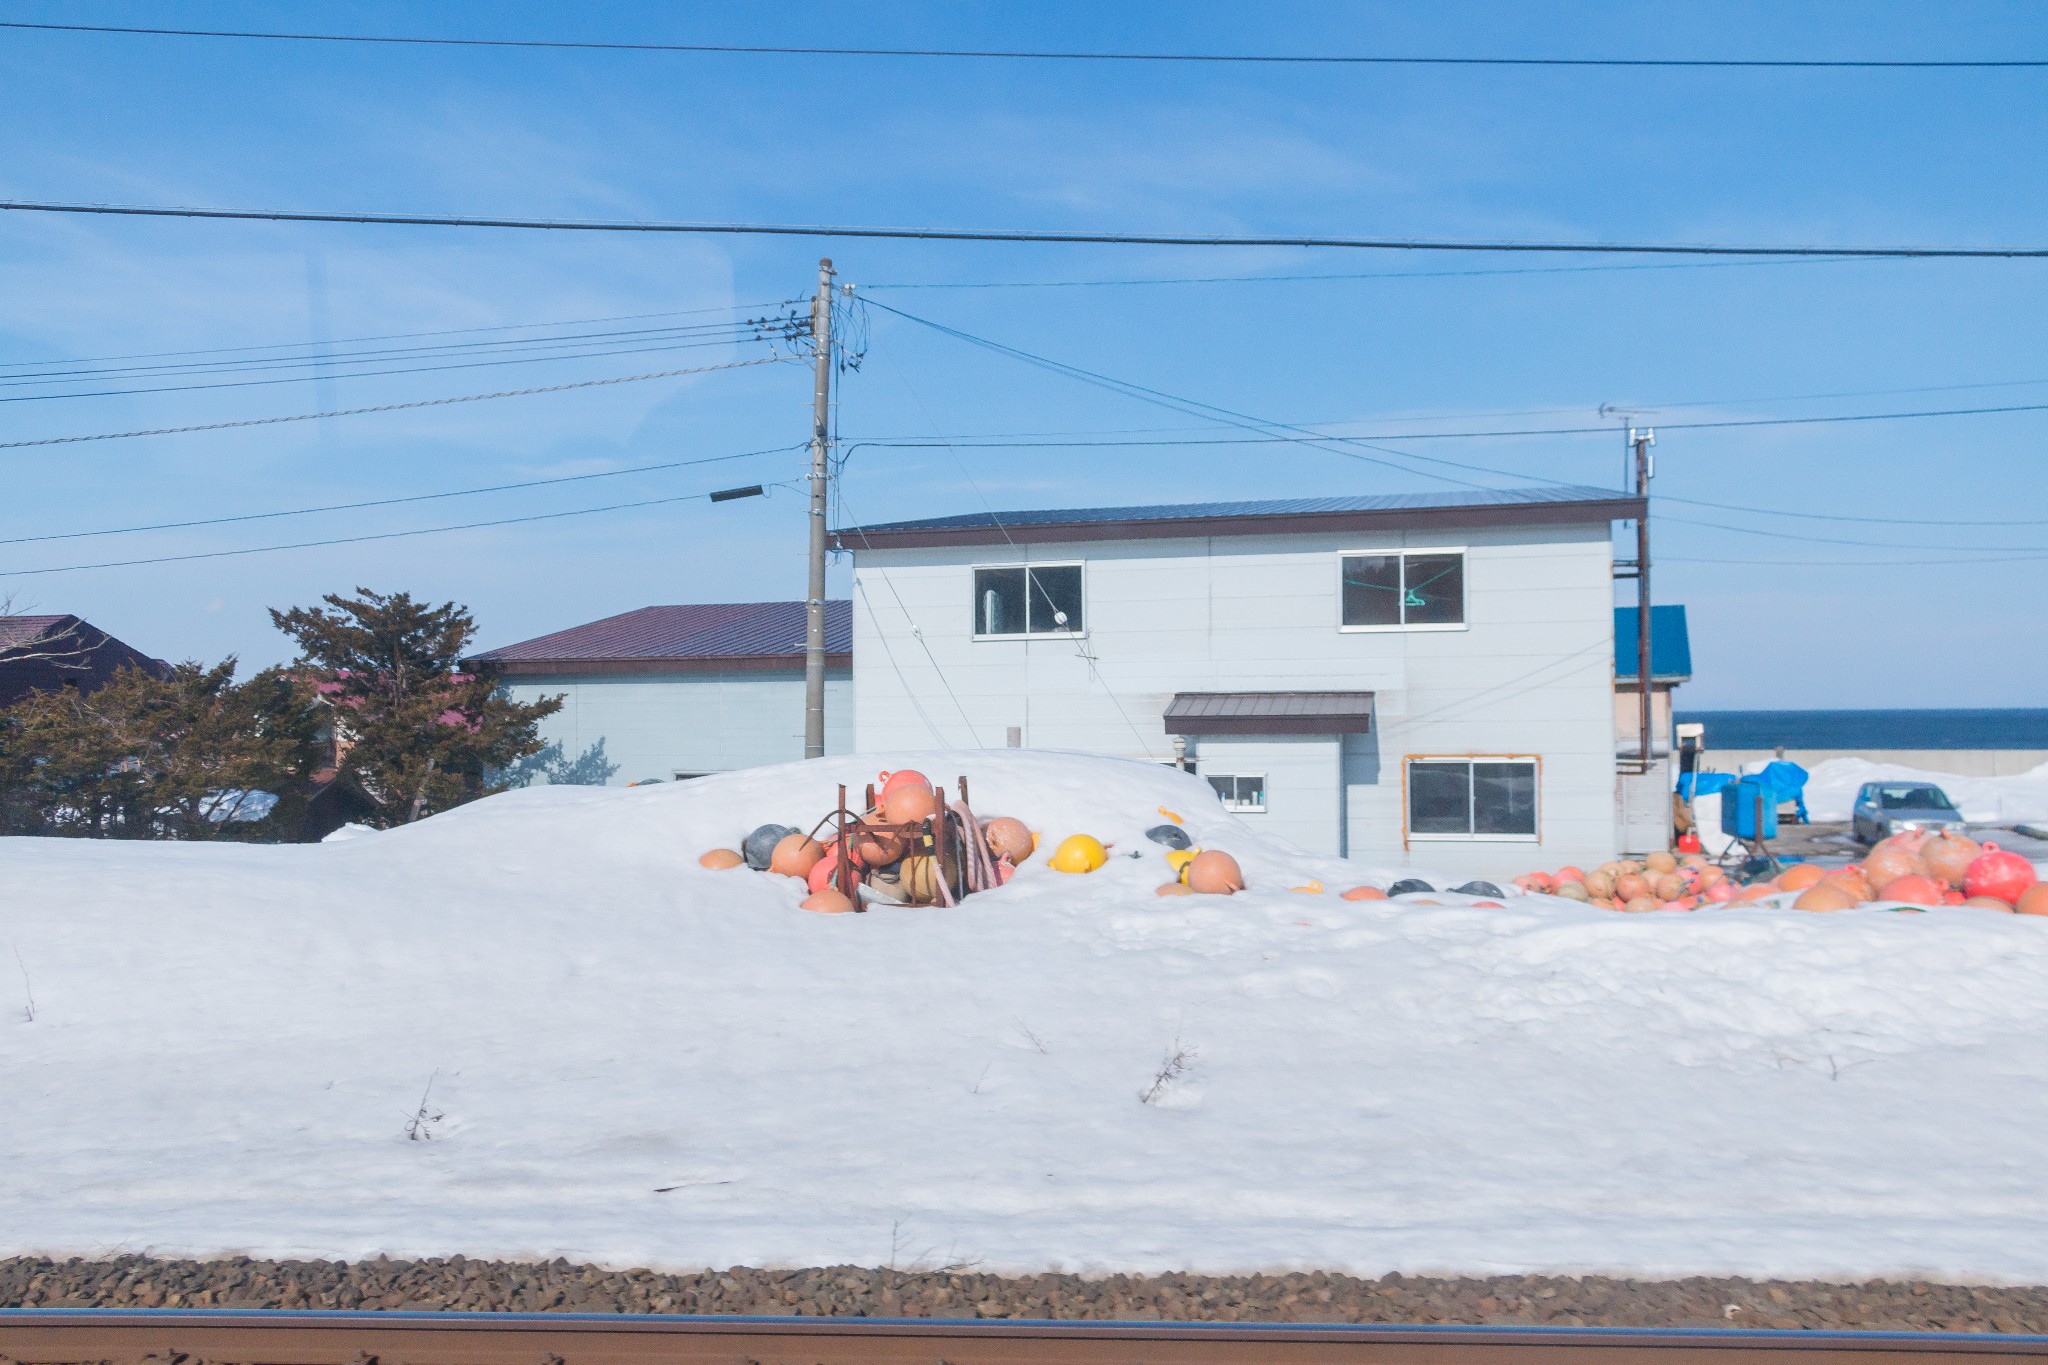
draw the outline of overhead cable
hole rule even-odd
[[[199,391],[317,382],[330,379],[351,379],[497,367],[559,359],[602,358],[621,355],[637,355],[739,345],[737,338],[720,339],[592,350],[565,356],[528,356],[366,370],[343,370],[327,374],[308,374],[259,379],[222,380],[215,382],[61,392],[0,395],[0,403],[9,403]]]
[[[1776,259],[1501,268],[1458,270],[1170,277],[1136,277],[1069,280],[936,282],[891,282],[857,285],[859,291],[1068,288],[1255,283],[1322,282],[1510,276],[1574,273],[1690,270],[1837,263],[1856,258],[1823,256]]]
[[[787,358],[778,356],[706,366],[660,371],[512,390],[317,412],[150,429],[0,442],[0,449],[26,448],[253,427],[337,417],[363,415],[551,393],[737,369],[784,362]]]
[[[239,515],[28,536],[0,538],[0,545],[35,543],[195,528],[406,504],[616,478],[785,453],[806,448],[807,442],[776,448],[709,457],[441,492]]]
[[[1743,257],[1929,258],[2048,258],[2048,246],[1851,246],[1469,240],[1277,234],[1223,235],[1032,230],[1001,230],[840,225],[580,219],[120,205],[52,201],[0,200],[0,209],[25,212],[202,219],[617,233],[693,234],[1201,247],[1285,247],[1404,251]]]
[[[1051,62],[1317,66],[1365,66],[1820,70],[1991,70],[2048,68],[2048,61],[2028,58],[1939,58],[1935,59],[1494,57],[1427,55],[1213,53],[1015,49],[903,48],[451,37],[236,30],[3,21],[0,28],[78,33],[375,45],[686,54],[992,60]]]
[[[0,578],[21,577],[96,569],[165,564],[387,540],[561,519],[692,501],[709,501],[710,492],[612,504],[604,506],[444,526],[236,549],[6,571],[0,571]],[[782,481],[769,487],[795,487],[794,481]]]
[[[751,304],[720,307],[537,322],[371,335],[367,336],[178,351],[135,353],[96,357],[73,357],[60,360],[7,362],[2,367],[39,367],[63,364],[96,364],[127,360],[160,359],[356,344],[372,342],[553,328],[698,315],[714,312],[742,312],[772,309],[781,304]]]

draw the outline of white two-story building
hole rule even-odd
[[[974,514],[841,530],[836,543],[853,554],[854,748],[861,750],[1018,745],[1191,763],[1230,805],[1306,850],[1483,876],[1609,857],[1618,850],[1613,522],[1641,515],[1641,500],[1605,489],[1559,487],[1524,490]]]

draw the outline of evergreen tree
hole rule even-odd
[[[469,610],[451,602],[435,607],[404,594],[383,595],[358,586],[355,596],[325,595],[326,606],[270,612],[274,623],[297,643],[303,663],[294,671],[318,684],[332,711],[338,769],[381,804],[371,822],[383,828],[411,822],[500,789],[493,776],[542,748],[537,723],[561,708],[560,697],[522,704],[503,694],[494,671],[463,660],[476,631]]]
[[[310,775],[322,758],[321,722],[310,691],[279,670],[268,670],[241,684],[234,683],[235,659],[211,667],[187,661],[162,678],[128,667],[91,693],[68,687],[30,694],[0,715],[0,827],[18,833],[96,837],[199,839],[288,837],[297,803],[307,794]]]

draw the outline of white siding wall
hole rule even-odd
[[[616,785],[649,778],[671,780],[676,772],[705,773],[800,760],[803,756],[804,688],[802,673],[694,673],[597,677],[521,678],[506,684],[511,695],[522,702],[560,694],[566,699],[562,710],[541,724],[543,739],[560,742],[566,757],[575,758],[603,738],[609,761],[621,765],[611,781]],[[848,753],[852,734],[853,684],[848,674],[828,674],[826,686],[826,753]]]
[[[1612,567],[1609,528],[1598,522],[1581,526],[1202,538],[1051,545],[859,551],[855,560],[856,747],[1001,746],[1008,726],[1020,726],[1026,746],[1080,749],[1165,761],[1173,754],[1160,717],[1176,691],[1341,689],[1375,692],[1377,732],[1339,745],[1345,791],[1326,813],[1333,833],[1305,846],[1343,850],[1358,860],[1500,874],[1532,866],[1611,856],[1613,845]],[[1403,843],[1402,759],[1405,755],[1539,755],[1541,844]],[[1340,553],[1465,547],[1467,630],[1345,633],[1339,629]],[[972,569],[979,564],[1084,562],[1085,639],[973,640]]]
[[[1343,855],[1346,831],[1341,816],[1345,795],[1338,737],[1213,737],[1200,740],[1197,752],[1198,772],[1265,776],[1268,806],[1264,813],[1240,812],[1242,818],[1312,854]]]

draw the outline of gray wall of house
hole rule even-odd
[[[1368,690],[1376,694],[1375,733],[1339,741],[1294,742],[1271,738],[1196,741],[1198,770],[1264,761],[1272,772],[1267,826],[1303,847],[1379,864],[1485,876],[1612,856],[1616,844],[1612,549],[1608,524],[1367,533],[1306,534],[856,551],[855,572],[855,743],[860,750],[1001,745],[1014,725],[1027,746],[1085,750],[1159,762],[1173,756],[1162,713],[1176,691]],[[1404,759],[1471,756],[1533,757],[1539,761],[1539,840],[1410,841],[1405,834]],[[1341,630],[1339,557],[1344,554],[1455,548],[1466,552],[1467,622],[1458,629]],[[1085,636],[975,639],[973,568],[1018,563],[1083,563]]]
[[[608,760],[620,766],[611,780],[614,786],[655,777],[668,782],[679,773],[702,774],[799,760],[803,757],[804,683],[801,671],[783,673],[689,673],[606,676],[521,677],[506,684],[511,695],[522,702],[562,694],[564,708],[541,724],[542,738],[561,744],[565,756],[574,759],[602,738]],[[826,687],[826,753],[846,753],[851,747],[854,692],[849,671],[828,672]]]

